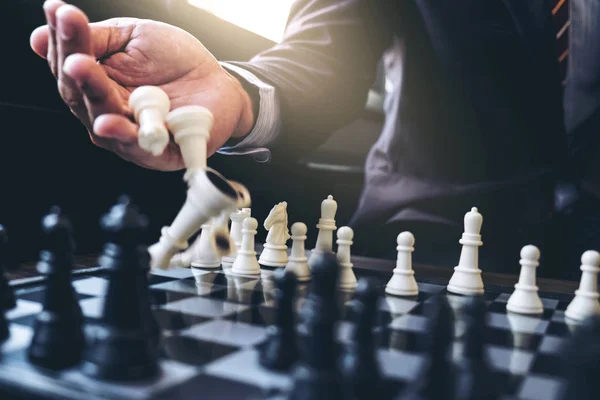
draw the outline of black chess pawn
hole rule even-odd
[[[566,344],[561,350],[561,357],[564,370],[563,376],[565,383],[563,389],[558,398],[561,400],[569,400],[573,399],[582,400],[588,400],[597,399],[600,392],[600,384],[598,378],[600,375],[600,342],[598,339],[600,336],[600,315],[587,318],[581,325],[576,326],[573,334]]]
[[[378,285],[370,279],[361,279],[358,283],[352,305],[352,316],[353,330],[349,342],[345,347],[341,359],[341,368],[344,381],[344,387],[347,392],[346,398],[358,400],[377,399],[382,398],[382,378],[378,362],[373,331],[375,327],[379,299],[381,294]]]
[[[34,334],[28,349],[28,358],[33,364],[53,369],[61,369],[71,367],[80,361],[84,344],[83,321],[81,309],[71,282],[74,245],[72,228],[69,220],[61,212],[60,208],[54,206],[42,221],[43,246],[37,266],[38,272],[47,278],[44,292],[43,309],[37,316],[34,325]]]
[[[293,387],[288,398],[295,400],[317,400],[326,399],[335,400],[343,398],[343,383],[342,376],[338,368],[339,351],[335,336],[335,328],[340,314],[337,302],[337,284],[340,267],[334,254],[317,254],[312,265],[312,278],[309,291],[303,304],[300,315],[299,336],[300,358],[293,371]]]
[[[456,363],[456,372],[455,400],[469,400],[484,399],[495,400],[499,398],[499,389],[485,352],[486,305],[483,296],[472,296],[467,298],[461,313],[466,327],[462,342],[462,353]]]
[[[90,343],[84,354],[83,373],[98,379],[123,381],[153,378],[160,373],[157,346],[160,330],[151,310],[148,287],[148,276],[150,262],[147,248],[139,242],[148,225],[148,221],[130,201],[128,197],[122,196],[119,201],[101,220],[101,226],[108,236],[108,240],[99,259],[99,265],[107,270],[109,283],[103,306],[103,314],[98,323],[89,331]]]
[[[269,326],[267,337],[261,348],[259,361],[262,366],[271,370],[282,371],[287,370],[298,360],[298,349],[296,340],[294,304],[297,282],[296,275],[292,272],[285,272],[285,269],[279,268],[274,274],[275,291],[274,296],[276,311],[276,317],[274,325]]]
[[[7,232],[4,226],[0,224],[0,292],[1,294],[0,301],[2,309],[7,310],[14,308],[16,306],[16,302],[13,290],[10,288],[6,274],[6,267],[8,263],[8,237]]]
[[[453,314],[446,295],[438,295],[425,305],[428,322],[427,334],[423,336],[425,341],[425,362],[419,376],[412,382],[407,387],[397,398],[397,400],[452,400],[455,389],[455,372],[451,358],[454,330]]]

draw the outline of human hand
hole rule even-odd
[[[38,28],[31,34],[31,47],[37,54],[46,59],[57,82],[60,95],[75,115],[86,127],[94,144],[114,152],[125,159],[147,168],[161,170],[177,170],[185,168],[178,146],[172,140],[162,155],[156,157],[138,147],[138,129],[128,105],[129,94],[139,86],[158,86],[169,95],[172,109],[188,105],[200,105],[213,112],[214,122],[207,154],[211,155],[231,137],[240,137],[249,132],[254,120],[251,100],[238,81],[224,70],[210,52],[192,35],[174,26],[154,21],[129,18],[116,18],[92,24],[81,10],[60,0],[47,0],[44,4],[47,25]]]

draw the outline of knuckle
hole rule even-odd
[[[61,97],[66,104],[71,110],[75,110],[80,109],[85,105],[82,97],[78,90],[71,85],[67,84],[62,80],[58,80],[58,90]]]

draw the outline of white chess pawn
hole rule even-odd
[[[335,217],[338,205],[331,194],[321,203],[321,218],[316,226],[319,230],[316,242],[315,247],[312,251],[308,261],[309,267],[316,261],[318,254],[329,253],[333,253],[333,231],[337,230],[335,223]]]
[[[299,282],[304,282],[310,280],[310,270],[307,263],[308,259],[306,256],[305,247],[305,242],[307,238],[307,225],[301,222],[296,222],[291,226],[292,237],[291,235],[292,243],[291,252],[286,269],[296,274],[296,277]]]
[[[353,269],[353,265],[351,261],[351,247],[354,234],[353,230],[350,227],[344,226],[337,231],[337,242],[338,247],[337,252],[337,260],[340,267],[340,271],[338,283],[338,287],[343,290],[348,290],[356,288],[357,284],[357,280]]]
[[[474,206],[470,212],[466,213],[464,219],[464,232],[459,242],[463,245],[458,265],[454,269],[454,273],[449,282],[447,290],[452,293],[464,295],[478,295],[484,293],[484,288],[480,270],[478,264],[478,254],[479,248],[482,244],[480,232],[483,220],[482,216]]]
[[[406,231],[401,233],[397,237],[397,257],[396,266],[393,271],[393,275],[387,284],[385,291],[389,294],[399,296],[417,296],[419,291],[412,266],[412,253],[414,249],[415,238],[411,232]]]
[[[230,235],[231,239],[235,245],[232,250],[231,253],[223,257],[221,261],[223,268],[231,268],[236,257],[239,249],[241,245],[242,237],[242,223],[244,219],[251,216],[251,212],[250,208],[244,208],[235,212],[230,215],[231,224],[230,231]]]
[[[210,137],[210,133],[213,126],[213,115],[209,110],[203,107],[195,105],[190,105],[178,108],[170,112],[166,118],[166,122],[169,129],[172,133],[175,141],[179,146],[186,169],[185,181],[188,181],[191,174],[197,170],[206,168],[207,164],[207,143]]]
[[[135,118],[139,125],[138,139],[138,143],[141,148],[157,156],[163,153],[170,140],[169,133],[165,123],[165,119],[171,106],[169,97],[163,90],[158,87],[152,86],[140,86],[132,92],[129,98],[129,106],[133,112]]]
[[[521,260],[520,259],[521,269],[519,279],[514,291],[511,295],[507,303],[507,310],[511,312],[522,314],[543,314],[543,305],[539,296],[536,284],[536,269],[539,264],[540,252],[538,248],[532,245],[528,245],[523,247],[520,254]]]
[[[258,223],[256,219],[248,216],[243,222],[242,227],[242,243],[237,257],[232,266],[231,271],[232,274],[241,275],[260,275],[260,266],[256,257],[255,244],[255,236],[257,232]]]
[[[211,223],[206,223],[201,226],[201,230],[198,240],[198,245],[194,246],[194,251],[191,265],[194,267],[211,269],[220,267],[220,258],[211,236]]]
[[[600,314],[600,308],[597,278],[600,271],[600,253],[592,250],[587,250],[581,257],[581,268],[582,273],[579,288],[575,292],[575,296],[565,311],[565,316],[570,319],[577,321],[582,321],[591,316]]]

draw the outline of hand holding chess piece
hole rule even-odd
[[[171,98],[171,108],[176,109],[188,106],[204,106],[213,113],[218,124],[212,131],[207,154],[212,155],[231,138],[244,136],[254,127],[255,119],[251,98],[238,79],[221,66],[218,61],[197,38],[182,29],[162,22],[132,18],[113,18],[96,23],[77,7],[62,1],[46,1],[43,10],[47,21],[31,34],[30,44],[36,54],[45,59],[57,80],[61,97],[87,129],[94,144],[117,154],[124,159],[146,168],[165,171],[173,171],[185,168],[179,146],[170,141],[158,157],[138,146],[138,125],[132,121],[128,101],[132,91],[141,86],[158,86]],[[154,148],[152,141],[142,147]],[[158,142],[155,147],[157,153],[162,145]]]

